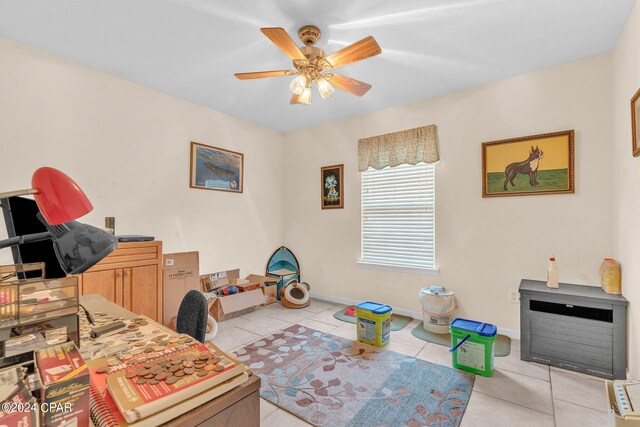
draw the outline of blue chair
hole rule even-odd
[[[207,327],[209,314],[207,300],[201,292],[194,290],[190,290],[183,299],[180,305],[176,322],[176,332],[186,334],[200,342],[204,342],[207,331]]]

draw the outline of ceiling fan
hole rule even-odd
[[[311,85],[314,80],[320,95],[325,100],[334,94],[334,87],[358,96],[362,96],[371,88],[369,84],[330,72],[330,70],[377,55],[381,53],[381,49],[373,37],[369,36],[330,55],[326,56],[323,50],[314,46],[316,42],[321,36],[321,32],[318,27],[311,25],[300,27],[298,34],[305,46],[299,48],[283,28],[261,28],[262,33],[268,38],[293,61],[293,69],[243,73],[235,73],[236,77],[241,80],[271,77],[296,75],[290,85],[292,93],[290,104],[311,104]]]

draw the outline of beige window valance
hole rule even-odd
[[[358,167],[360,172],[366,171],[370,167],[381,169],[388,166],[397,166],[402,164],[436,163],[439,159],[436,130],[436,125],[431,125],[362,139],[358,140]]]

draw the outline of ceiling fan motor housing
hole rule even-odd
[[[300,50],[307,59],[307,61],[302,61],[294,60],[293,63],[294,67],[300,72],[308,76],[310,80],[316,79],[321,71],[326,68],[319,61],[326,56],[323,50],[319,48],[311,46],[305,46],[300,48]]]
[[[314,45],[321,36],[321,32],[319,28],[315,26],[311,25],[307,25],[300,28],[298,32],[298,36],[303,42],[306,46],[310,46]]]

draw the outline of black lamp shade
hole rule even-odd
[[[52,226],[43,221],[47,227],[52,236],[54,249],[62,269],[68,274],[79,274],[84,272],[100,261],[115,249],[118,242],[115,236],[95,227],[75,221],[71,221],[61,225]]]

